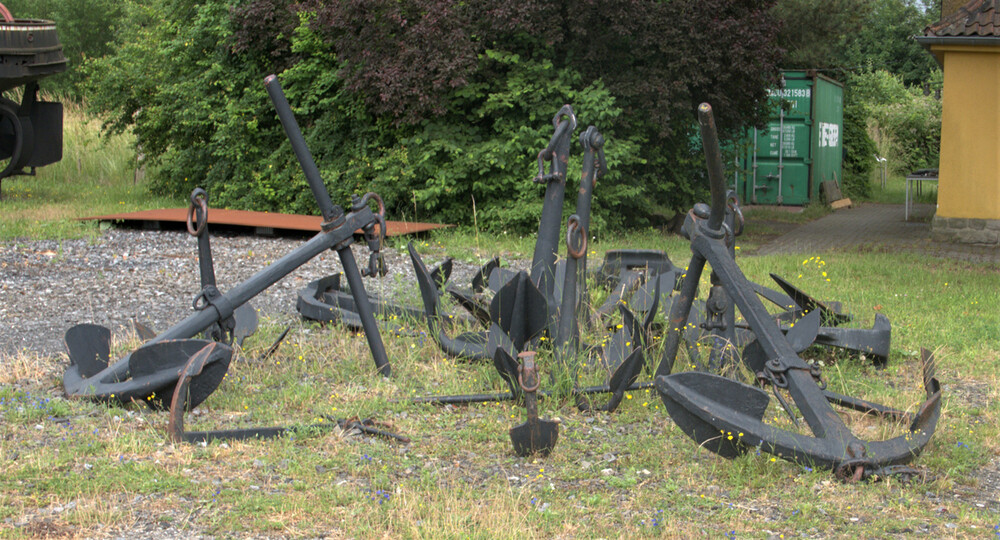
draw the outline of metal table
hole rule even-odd
[[[912,191],[911,186],[914,182],[917,184],[916,188],[919,193],[922,182],[938,182],[938,169],[921,169],[906,176],[905,181],[904,219],[908,222],[911,205],[912,205],[911,196]]]

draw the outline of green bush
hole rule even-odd
[[[545,187],[530,181],[537,173],[537,155],[553,134],[552,117],[565,102],[573,106],[579,122],[576,137],[592,124],[604,133],[609,171],[594,194],[593,228],[655,224],[690,206],[705,191],[703,155],[692,143],[695,104],[704,99],[718,103],[720,127],[732,130],[756,117],[755,103],[765,97],[766,82],[776,73],[773,51],[767,47],[770,26],[738,24],[762,16],[758,10],[717,0],[720,22],[733,27],[723,42],[705,31],[692,36],[677,28],[676,13],[697,22],[697,14],[673,3],[657,4],[656,20],[645,21],[642,1],[618,0],[632,15],[599,48],[589,39],[599,10],[588,8],[586,16],[557,40],[524,30],[518,17],[506,18],[504,8],[524,8],[536,25],[551,26],[545,6],[518,2],[462,4],[425,0],[329,3],[285,0],[155,0],[139,5],[127,3],[114,54],[86,63],[91,110],[106,115],[110,131],[133,129],[140,151],[150,160],[155,192],[182,196],[198,185],[208,189],[214,206],[315,214],[317,209],[261,83],[266,74],[277,73],[335,203],[346,205],[351,195],[373,190],[384,197],[391,218],[473,224],[492,231],[531,232],[536,228]],[[573,141],[565,213],[573,211],[582,149]],[[597,50],[656,70],[612,69],[588,56]],[[501,27],[488,39],[459,31],[476,24],[481,32],[493,31],[473,14],[489,11]],[[740,69],[710,69],[697,61],[729,63],[722,50],[741,55]],[[371,25],[354,25],[348,17],[377,17]],[[617,43],[640,47],[624,57]],[[468,39],[452,47],[446,39]],[[599,65],[608,77],[592,73]]]
[[[875,156],[878,150],[867,129],[867,119],[864,106],[857,98],[854,93],[852,87],[846,86],[844,100],[844,153],[842,190],[845,197],[862,200],[872,197],[872,187],[870,179],[870,174],[875,164]]]
[[[920,88],[914,87],[907,88],[899,77],[881,69],[854,74],[849,81],[851,91],[861,108],[861,113],[866,118],[868,131],[877,148],[880,155],[889,159],[889,169],[896,173],[906,173],[917,169],[937,166],[939,160],[941,129],[941,102],[933,96],[924,96]],[[941,74],[939,70],[934,76],[940,81]]]

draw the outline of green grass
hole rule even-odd
[[[0,241],[20,238],[45,239],[78,238],[99,234],[99,224],[93,221],[81,222],[76,218],[146,209],[183,206],[183,202],[150,195],[145,181],[136,174],[137,163],[133,137],[127,134],[101,137],[99,133],[100,121],[86,116],[80,105],[69,102],[65,104],[63,159],[55,164],[37,169],[37,176],[16,176],[2,179],[0,207]]]
[[[872,197],[868,200],[871,202],[889,204],[903,204],[905,200],[905,174],[894,174],[888,176],[885,189],[881,187],[881,181],[877,179],[872,181]],[[921,193],[917,195],[918,183],[913,183],[910,188],[915,191],[911,195],[911,201],[919,203],[935,203],[937,199],[937,183],[923,182],[919,187]]]
[[[999,300],[995,266],[934,259],[910,254],[848,251],[794,256],[738,257],[747,277],[766,285],[774,271],[820,299],[839,299],[856,318],[850,325],[871,328],[876,312],[889,316],[894,329],[889,367],[882,372],[845,355],[811,348],[806,354],[826,364],[823,374],[831,389],[911,411],[921,401],[919,347],[934,349],[945,390],[938,432],[914,465],[929,473],[926,483],[842,484],[828,473],[752,452],[729,462],[698,448],[672,423],[655,391],[630,392],[616,413],[579,413],[567,397],[540,401],[540,415],[562,420],[559,443],[548,458],[514,456],[507,430],[525,421],[523,408],[507,402],[447,408],[411,403],[406,398],[420,395],[501,391],[505,387],[491,365],[446,358],[426,335],[423,322],[403,320],[404,336],[384,338],[395,376],[378,378],[363,336],[332,325],[297,325],[273,358],[258,359],[281,329],[267,325],[247,341],[218,390],[185,419],[187,429],[328,424],[321,416],[374,418],[414,440],[408,446],[321,428],[302,429],[277,440],[186,445],[166,443],[167,413],[136,404],[122,407],[63,398],[60,377],[67,364],[64,357],[43,357],[23,352],[0,360],[0,537],[116,536],[170,526],[184,535],[481,538],[617,537],[912,537],[993,537],[1000,518],[998,455],[1000,451],[1000,349],[993,310]],[[480,262],[494,255],[529,259],[534,240],[447,230],[430,235],[417,245],[421,253]],[[84,204],[37,192],[2,204],[3,239],[98,234],[98,229],[69,220],[55,229],[33,224],[9,208],[45,213],[90,211]],[[597,262],[608,248],[664,249],[683,268],[691,254],[683,239],[648,230],[594,239],[587,252]],[[102,183],[81,180],[79,198],[118,206],[116,198],[87,191],[129,191],[130,175]],[[866,437],[892,436],[901,429],[847,414],[846,421]],[[551,353],[543,348],[539,356],[544,387],[550,387]],[[40,179],[5,181],[4,196]],[[750,213],[747,222],[780,220],[782,216]],[[607,374],[597,370],[586,372],[584,382],[602,382]],[[126,338],[115,350],[139,346]],[[567,374],[555,372],[556,381],[565,385]],[[138,195],[130,209],[146,204]],[[768,415],[782,415],[773,403]],[[596,342],[600,331],[585,335]]]
[[[378,379],[363,337],[332,326],[295,329],[272,360],[254,360],[274,336],[274,327],[252,337],[219,390],[202,405],[202,414],[186,416],[188,429],[322,423],[319,415],[374,417],[414,440],[409,446],[346,435],[336,430],[308,430],[277,440],[175,446],[163,442],[167,414],[132,405],[125,408],[60,399],[59,358],[20,358],[0,380],[0,419],[6,427],[0,443],[0,492],[12,522],[75,502],[75,507],[48,518],[81,532],[124,529],[148,518],[148,505],[117,507],[107,500],[155,500],[158,519],[178,520],[193,531],[225,535],[482,537],[625,536],[772,536],[906,536],[927,527],[937,536],[983,536],[1000,520],[1000,509],[985,470],[1000,450],[996,437],[1000,424],[1000,353],[993,321],[979,306],[996,306],[995,268],[905,255],[844,252],[813,256],[742,257],[739,262],[749,277],[767,284],[767,272],[779,273],[820,298],[841,300],[857,318],[852,325],[870,328],[876,311],[888,315],[894,327],[891,365],[881,372],[855,360],[820,350],[808,353],[828,364],[823,375],[832,389],[910,410],[922,399],[917,351],[922,346],[936,350],[939,377],[945,385],[944,412],[935,438],[914,464],[933,476],[926,484],[904,485],[897,481],[857,486],[839,483],[827,472],[752,454],[729,462],[699,449],[670,422],[655,392],[632,392],[617,413],[579,413],[568,399],[542,400],[540,414],[563,421],[559,444],[548,458],[517,458],[511,451],[507,429],[524,421],[524,410],[508,402],[445,408],[405,402],[412,395],[500,391],[504,387],[490,366],[448,359],[423,335],[420,321],[402,321],[412,335],[385,339],[394,372],[393,380]],[[848,422],[867,436],[889,436],[897,432],[852,416]],[[0,521],[0,534],[19,536],[24,532]],[[551,366],[549,353],[542,352],[540,365]]]

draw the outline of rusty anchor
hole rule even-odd
[[[62,377],[66,396],[127,403],[133,400],[144,400],[155,393],[162,396],[176,386],[179,370],[201,347],[189,338],[233,317],[238,308],[294,270],[329,248],[337,251],[353,295],[375,365],[381,375],[390,376],[391,368],[351,247],[354,231],[363,230],[368,235],[378,223],[384,225],[384,216],[375,215],[368,203],[378,198],[373,193],[354,199],[349,213],[332,203],[276,77],[272,75],[265,79],[265,85],[323,216],[322,231],[306,243],[252,276],[226,293],[200,295],[203,308],[150,340],[138,349],[112,364],[110,360],[110,330],[99,326],[87,324],[76,326],[67,331],[65,339],[71,364]],[[194,407],[210,394],[224,375],[209,371],[218,381],[196,385],[205,391],[192,393],[188,406]]]

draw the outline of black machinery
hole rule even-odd
[[[23,86],[19,102],[0,95],[0,179],[15,175],[34,175],[35,168],[58,162],[62,159],[63,134],[63,108],[61,103],[41,101],[38,97],[40,79],[66,70],[67,61],[62,51],[54,21],[13,18],[5,6],[0,5],[0,91],[5,94]]]

